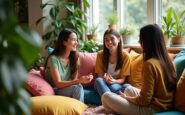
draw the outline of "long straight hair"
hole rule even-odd
[[[71,29],[63,29],[60,33],[57,40],[54,50],[50,53],[46,59],[44,67],[46,68],[47,66],[48,61],[49,57],[53,55],[57,56],[64,55],[66,51],[66,45],[65,47],[64,42],[68,42],[66,41],[68,40],[70,35],[73,33],[75,33],[77,36],[77,32]],[[76,52],[78,51],[71,51],[70,56],[69,54],[70,67],[72,75],[72,79],[74,79],[77,77],[78,63],[77,65],[78,61],[79,54]]]
[[[166,44],[165,43],[163,34],[160,28],[157,24],[149,24],[151,25],[144,26],[144,27],[140,29],[140,43],[142,44],[143,50],[143,56],[145,61],[153,57],[159,59],[161,65],[163,69],[165,84],[169,92],[176,89],[176,85],[177,81],[176,76],[177,76],[173,64],[168,55],[168,52],[166,48]]]
[[[120,34],[115,30],[113,29],[109,29],[105,31],[103,38],[103,52],[104,50],[102,62],[104,62],[104,71],[107,72],[108,68],[109,59],[110,53],[108,49],[106,48],[105,43],[105,37],[107,34],[111,34],[116,36],[118,40],[119,38],[120,40],[119,44],[118,42],[117,53],[117,64],[115,70],[115,71],[121,68],[122,68],[123,64],[123,60],[122,49],[122,44],[121,40],[122,42]]]

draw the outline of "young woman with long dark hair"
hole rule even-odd
[[[126,115],[151,115],[157,112],[159,112],[166,111],[171,109],[173,104],[174,93],[176,89],[176,73],[173,64],[168,55],[164,39],[163,34],[160,28],[157,24],[151,24],[143,27],[140,31],[140,37],[139,42],[143,50],[143,57],[144,62],[142,76],[143,74],[143,79],[142,88],[140,89],[130,86],[126,88],[124,92],[120,92],[120,95],[108,92],[103,95],[102,98],[102,102],[103,106],[98,110],[95,112],[102,110],[104,110],[109,113],[116,113]]]
[[[46,79],[51,85],[53,88],[56,94],[59,95],[71,97],[79,100],[83,102],[84,100],[84,92],[81,83],[87,83],[91,81],[92,79],[92,75],[78,77],[78,75],[79,55],[77,51],[78,41],[77,34],[74,30],[70,29],[63,29],[60,33],[57,40],[56,45],[53,51],[49,55],[46,60],[46,61],[45,65],[47,74]]]

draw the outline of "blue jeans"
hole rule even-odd
[[[64,88],[58,89],[54,89],[56,95],[58,95],[70,97],[74,98],[81,101],[82,102],[84,102],[84,93],[83,86],[80,84],[76,84],[78,85],[74,85]]]
[[[119,91],[125,90],[124,89],[129,86],[131,85],[126,83],[124,84],[120,84],[116,83],[112,84],[107,84],[104,80],[103,78],[100,77],[96,78],[94,85],[95,91],[96,89],[100,96],[101,96],[106,92],[110,91],[111,92],[117,93],[118,95]]]

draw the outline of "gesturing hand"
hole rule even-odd
[[[92,78],[93,80],[93,75],[89,74],[91,75],[82,76],[79,78],[80,82],[81,83],[85,84],[91,82]]]

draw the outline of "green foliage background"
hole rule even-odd
[[[37,33],[31,30],[27,27],[22,27],[18,24],[13,5],[13,2],[10,0],[1,0],[0,3],[0,26],[1,24],[0,33],[0,101],[1,99],[0,106],[0,115],[29,115],[30,113],[30,104],[31,104],[29,95],[25,89],[25,85],[27,73],[28,68],[31,66],[36,57],[39,50],[39,48],[41,44],[41,39]]]

